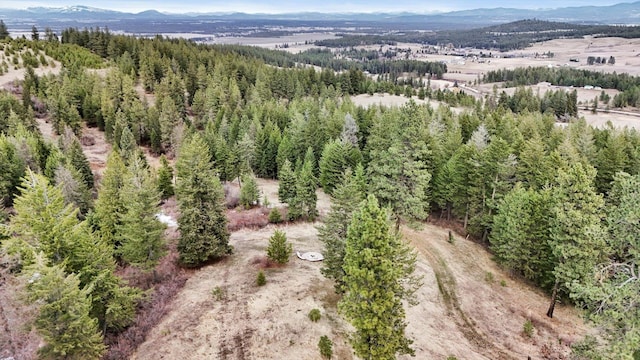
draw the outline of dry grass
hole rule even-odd
[[[284,230],[295,251],[322,251],[322,244],[317,237],[316,223],[296,223],[282,226],[268,225],[262,228],[245,228],[233,232],[230,241],[234,248],[234,254],[219,262],[196,270],[170,306],[171,310],[138,349],[133,359],[181,358],[186,359],[320,359],[316,344],[320,336],[327,335],[334,343],[334,358],[353,359],[352,352],[346,341],[350,327],[337,312],[338,297],[333,290],[333,284],[320,274],[321,263],[304,262],[294,257],[285,266],[272,266],[265,257],[268,240],[275,229]],[[438,359],[453,355],[461,359],[477,359],[564,358],[569,352],[568,344],[582,337],[588,330],[572,307],[559,306],[554,320],[544,316],[548,302],[546,295],[511,278],[495,265],[484,248],[457,235],[454,244],[448,243],[448,229],[428,224],[422,231],[405,229],[405,237],[418,251],[417,274],[424,276],[424,284],[417,294],[420,304],[407,308],[408,336],[413,338],[417,359]],[[277,182],[260,180],[262,192],[271,197],[277,191]],[[536,328],[532,339],[522,337],[522,325],[529,318]],[[308,322],[307,315],[312,308],[322,309],[323,317],[318,323]],[[268,283],[262,287],[255,286],[256,275],[263,268]],[[212,289],[219,289],[226,295],[219,302],[211,294]],[[489,284],[484,277],[490,271],[496,280]],[[326,211],[329,204],[323,200],[319,206]]]

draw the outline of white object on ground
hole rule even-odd
[[[306,252],[301,254],[300,252],[296,252],[296,254],[300,259],[312,262],[320,261],[324,260],[324,259],[323,255],[317,252]]]
[[[162,211],[158,213],[155,216],[161,223],[165,224],[169,227],[177,227],[178,225],[176,221],[171,216],[164,214]]]

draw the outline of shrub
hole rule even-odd
[[[211,293],[212,295],[216,301],[220,301],[220,300],[224,299],[225,295],[224,290],[218,286],[211,291]]]
[[[533,335],[534,328],[533,324],[530,319],[527,319],[523,325],[523,334],[529,338],[531,338]]]
[[[495,278],[494,279],[494,274],[491,272],[486,272],[485,275],[485,281],[491,284],[494,282]]]
[[[320,320],[321,316],[320,310],[318,309],[313,309],[309,312],[308,316],[309,318],[312,322],[316,322]]]
[[[321,356],[326,359],[330,359],[332,356],[332,341],[325,335],[324,335],[320,337],[320,339],[318,345]]]
[[[277,208],[273,208],[270,212],[268,218],[268,222],[276,224],[282,222],[282,216],[280,212]]]
[[[275,230],[274,235],[270,238],[269,243],[267,250],[267,256],[270,260],[280,264],[284,264],[288,262],[291,255],[293,251],[291,244],[287,242],[286,234],[279,230]]]
[[[504,279],[500,281],[500,285],[503,287],[506,287],[507,285],[506,281]]]
[[[256,284],[259,286],[264,286],[266,283],[266,278],[264,273],[261,269],[258,273],[256,280]]]

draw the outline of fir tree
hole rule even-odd
[[[355,168],[356,164],[360,161],[359,151],[353,145],[342,140],[334,140],[325,145],[319,165],[320,173],[320,184],[326,193],[332,194],[333,190],[340,181],[342,174],[347,167]]]
[[[79,209],[81,217],[87,214],[92,207],[92,194],[83,181],[82,176],[74,167],[69,164],[64,165],[59,165],[55,172],[55,182],[61,189],[66,204],[72,204]]]
[[[138,291],[123,285],[121,280],[115,275],[115,262],[113,258],[113,250],[108,243],[91,232],[86,221],[79,222],[76,210],[65,204],[59,187],[51,187],[43,176],[29,172],[23,182],[21,195],[16,199],[15,208],[17,213],[11,224],[12,231],[20,236],[14,239],[15,246],[20,247],[23,253],[31,252],[33,258],[35,254],[42,253],[51,264],[61,265],[67,273],[74,273],[78,275],[81,287],[89,289],[92,303],[91,315],[98,320],[104,331],[113,329],[118,330],[129,325],[135,315],[136,305],[142,294]]]
[[[92,171],[90,167],[90,163],[84,154],[81,146],[78,140],[74,138],[69,146],[65,150],[65,157],[77,171],[81,174],[83,183],[84,182],[88,189],[92,189],[94,185],[94,180]]]
[[[118,232],[120,246],[117,251],[122,259],[128,263],[146,270],[153,269],[165,252],[163,233],[165,225],[159,222],[155,215],[159,212],[158,205],[160,196],[154,181],[146,168],[142,166],[141,161],[134,158],[125,180],[125,185],[120,195],[125,201],[125,211],[121,216]]]
[[[556,202],[551,211],[552,216],[550,226],[552,252],[557,261],[554,268],[555,283],[547,316],[552,318],[557,298],[561,292],[570,290],[572,285],[575,281],[584,282],[593,271],[596,265],[602,262],[606,256],[606,247],[600,221],[602,217],[602,208],[604,204],[602,197],[596,193],[593,184],[596,171],[591,167],[584,167],[580,162],[570,165],[566,171],[561,169],[558,175],[557,182],[552,191],[552,197]]]
[[[181,213],[178,222],[181,235],[178,245],[181,263],[187,266],[197,266],[211,259],[223,256],[231,253],[232,249],[228,243],[229,237],[224,209],[224,194],[220,182],[211,165],[208,147],[199,135],[195,134],[184,140],[176,165],[176,194]]]
[[[424,114],[420,114],[415,103],[411,102],[399,112],[389,112],[388,116],[381,120],[375,125],[368,142],[371,149],[369,156],[371,160],[368,167],[371,193],[375,194],[382,204],[390,206],[395,217],[398,226],[400,220],[407,220],[411,222],[424,220],[428,217],[430,197],[429,190],[431,175],[429,168],[431,164],[431,152],[427,146],[428,140],[427,127],[422,123]]]
[[[344,289],[344,285],[343,281],[344,273],[343,264],[347,231],[353,212],[358,209],[359,205],[364,199],[364,194],[357,181],[356,175],[352,173],[349,167],[343,175],[342,183],[337,186],[333,194],[331,209],[323,223],[319,228],[319,238],[324,244],[324,249],[323,254],[324,258],[322,272],[324,276],[335,281],[336,292],[341,293]]]
[[[15,147],[5,135],[0,135],[0,167],[3,171],[0,171],[0,202],[7,206],[11,205],[13,200],[13,196],[17,193],[17,189],[22,177],[25,172],[25,165],[23,160],[18,155]]]
[[[289,212],[288,214],[289,220],[295,220],[301,217],[305,217],[309,220],[313,221],[318,214],[316,209],[317,199],[316,191],[317,185],[317,181],[314,175],[313,168],[315,161],[313,155],[313,150],[309,148],[305,157],[305,160],[297,177],[295,185],[295,195],[289,203]]]
[[[118,144],[118,148],[121,156],[125,164],[129,165],[135,155],[138,148],[134,137],[128,125],[122,129],[120,136],[120,140]]]
[[[288,262],[291,255],[293,251],[291,244],[287,242],[286,233],[276,229],[274,233],[269,240],[269,244],[267,248],[267,256],[270,260],[280,264],[284,264]]]
[[[162,200],[165,200],[174,195],[173,176],[173,168],[169,164],[165,156],[163,154],[160,158],[160,162],[161,166],[158,171],[158,189],[160,193]]]
[[[94,221],[98,228],[98,232],[104,240],[115,248],[118,246],[117,233],[117,229],[121,222],[122,216],[126,211],[126,203],[121,195],[121,190],[124,186],[124,180],[126,176],[127,170],[120,156],[116,151],[112,151],[109,156],[95,205]]]
[[[259,205],[260,196],[260,192],[258,188],[256,180],[253,174],[246,174],[242,176],[242,186],[240,192],[240,203],[245,209],[249,209],[255,205]]]
[[[91,295],[87,288],[81,288],[78,276],[74,274],[67,275],[59,265],[48,266],[37,264],[29,268],[25,275],[27,282],[27,297],[28,301],[39,305],[38,312],[34,324],[38,331],[42,335],[45,345],[39,349],[39,354],[42,358],[87,359],[100,359],[106,348],[102,341],[102,337],[98,327],[98,322],[90,316],[91,306]]]
[[[279,178],[278,197],[281,203],[290,203],[295,196],[296,175],[293,171],[291,167],[291,163],[287,160],[285,160],[278,174]]]

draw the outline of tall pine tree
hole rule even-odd
[[[391,230],[387,211],[380,208],[374,195],[370,195],[355,214],[348,228],[344,261],[344,286],[345,294],[338,306],[340,310],[356,329],[349,340],[357,356],[363,359],[374,359],[389,360],[396,359],[396,354],[415,354],[410,346],[412,341],[405,336],[406,322],[402,299],[407,292],[402,283],[411,275],[415,267],[415,255],[407,256],[407,247]]]

